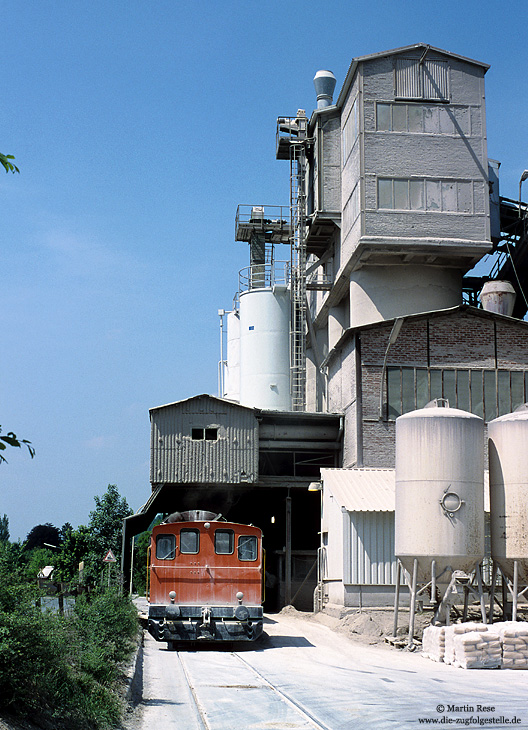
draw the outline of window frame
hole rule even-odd
[[[259,555],[259,543],[257,535],[239,535],[237,542],[237,557],[240,562],[257,562]],[[248,539],[255,542],[254,543],[255,548],[254,552],[255,558],[242,558],[240,553],[241,551],[241,546],[240,544],[242,539]]]
[[[400,366],[387,366],[385,378],[386,396],[384,421],[393,421],[399,416],[425,406],[429,402],[437,398],[447,398],[451,407],[459,408],[482,418],[486,422],[511,412],[528,400],[528,369],[518,370],[510,370],[503,368],[467,368]],[[418,374],[427,376],[427,386],[425,396],[418,398]]]
[[[196,528],[185,528],[181,527],[179,534],[180,539],[179,548],[179,552],[184,555],[197,555],[200,551],[200,530]],[[183,548],[183,542],[182,535],[185,534],[195,534],[197,539],[197,548],[195,551],[185,550]]]
[[[160,533],[156,535],[155,548],[155,554],[156,560],[161,560],[165,561],[174,560],[176,556],[176,549],[177,545],[176,536],[172,533]],[[158,546],[161,541],[168,539],[172,545],[171,552],[167,553],[166,557],[162,557],[158,554],[159,550]]]
[[[220,555],[234,555],[235,538],[235,534],[233,529],[227,528],[219,528],[215,530],[214,539],[214,544],[215,554]],[[217,548],[217,534],[229,535],[230,539],[229,541],[230,551],[219,551]]]
[[[212,427],[191,427],[191,439],[194,441],[218,441],[219,427],[216,426]]]

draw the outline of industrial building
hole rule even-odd
[[[249,245],[249,266],[241,272],[233,310],[219,312],[223,334],[218,397],[203,395],[151,409],[151,497],[139,513],[126,521],[125,539],[147,527],[157,513],[194,508],[216,510],[230,519],[256,523],[264,530],[270,577],[269,608],[291,603],[310,609],[314,587],[317,605],[391,605],[396,576],[395,537],[395,420],[438,398],[489,423],[528,401],[528,324],[523,319],[528,307],[524,292],[527,206],[521,202],[521,177],[518,202],[500,197],[498,161],[488,160],[484,80],[488,65],[423,43],[354,58],[334,103],[335,76],[327,70],[316,73],[317,108],[308,117],[304,110],[277,119],[276,158],[289,163],[289,206],[238,206],[234,238]],[[485,276],[474,276],[472,267],[492,252],[496,267]],[[286,164],[278,163],[278,177],[287,178]]]

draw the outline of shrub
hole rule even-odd
[[[0,546],[0,710],[24,716],[40,716],[53,721],[54,727],[72,730],[95,730],[115,726],[119,721],[121,710],[119,698],[113,690],[118,674],[117,664],[127,659],[134,646],[134,639],[138,631],[137,614],[129,599],[110,591],[79,599],[74,612],[66,617],[42,611],[34,605],[37,594],[36,588],[23,582],[15,565]]]

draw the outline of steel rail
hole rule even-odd
[[[205,709],[200,702],[195,688],[191,681],[190,675],[182,658],[182,652],[178,651],[176,653],[189,690],[190,695],[194,703],[197,714],[196,717],[202,725],[204,730],[213,730],[207,719],[207,714]]]
[[[260,680],[280,697],[285,703],[289,705],[313,725],[318,730],[335,730],[318,719],[304,707],[282,690],[268,680],[260,672],[241,656],[235,652],[231,653],[237,658],[257,676]]]
[[[277,695],[280,700],[289,706],[316,730],[333,730],[331,727],[325,724],[299,703],[276,685],[271,682],[265,677],[248,661],[236,652],[233,651],[228,654],[236,659],[254,674],[262,684],[264,688],[268,688]],[[191,696],[197,713],[197,718],[201,724],[204,730],[214,730],[214,723],[210,722],[207,711],[200,699],[197,689],[192,681],[191,676],[184,660],[186,652],[179,651],[174,653],[176,653]]]

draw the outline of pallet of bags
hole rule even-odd
[[[485,624],[481,624],[474,622],[464,622],[466,623],[455,624],[445,627],[445,645],[444,662],[447,664],[455,664],[455,637],[467,633],[476,631],[480,633],[488,631],[488,626]]]
[[[433,661],[441,662],[444,660],[445,648],[445,626],[432,626],[432,625],[425,628],[423,632],[422,643],[422,654]]]
[[[500,622],[493,625],[493,630],[498,632],[501,640],[502,650],[502,667],[509,669],[528,669],[528,622],[518,622],[509,621],[505,622]]]
[[[484,630],[486,631],[472,631],[454,635],[454,643],[455,657],[452,665],[466,669],[481,669],[500,668],[502,661],[502,650],[500,636],[497,631]]]

